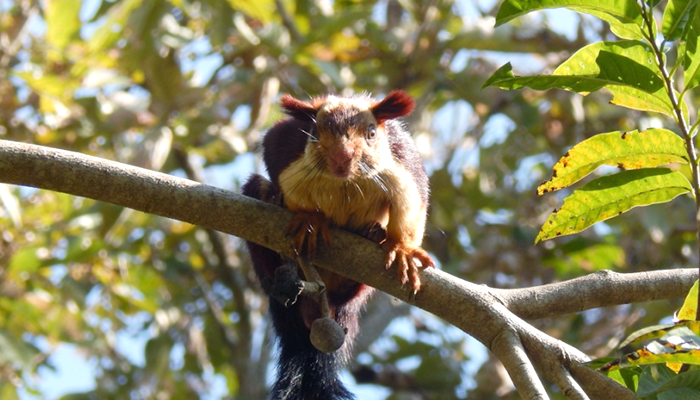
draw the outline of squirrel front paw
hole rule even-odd
[[[384,247],[388,254],[385,259],[384,264],[385,268],[388,269],[395,265],[398,279],[403,284],[410,283],[414,294],[420,290],[421,284],[417,266],[415,260],[419,260],[420,264],[423,268],[430,267],[434,267],[434,262],[427,252],[422,247],[411,248],[390,240],[384,243]]]
[[[327,217],[322,212],[308,211],[299,211],[294,217],[288,226],[287,232],[292,238],[293,249],[295,254],[310,257],[314,256],[317,248],[319,235],[324,244],[328,245],[332,242],[332,238]]]

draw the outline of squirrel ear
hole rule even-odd
[[[284,110],[284,113],[296,119],[304,121],[315,122],[315,118],[318,110],[313,104],[299,100],[288,94],[284,94],[281,98],[281,104]]]
[[[383,121],[400,117],[410,114],[414,108],[415,102],[413,98],[405,92],[401,90],[394,90],[387,95],[382,101],[375,104],[372,108],[372,112],[378,123],[382,123]]]

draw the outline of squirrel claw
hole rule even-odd
[[[287,228],[287,232],[292,238],[293,249],[296,254],[311,257],[315,255],[317,249],[319,233],[324,244],[330,244],[332,241],[328,220],[324,214],[320,212],[298,211]]]
[[[417,265],[414,259],[418,259],[423,268],[434,267],[434,262],[425,250],[419,247],[412,249],[404,247],[398,244],[390,243],[387,247],[388,253],[384,263],[385,268],[388,269],[395,265],[398,279],[402,284],[410,283],[414,295],[420,290],[421,284]]]

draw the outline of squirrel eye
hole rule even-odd
[[[369,140],[374,139],[376,135],[376,129],[375,125],[369,125],[367,131],[367,132],[366,138]]]

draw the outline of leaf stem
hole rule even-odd
[[[655,22],[653,18],[651,5],[647,11],[647,9],[642,1],[641,8],[641,12],[649,35],[645,36],[653,51],[659,69],[661,74],[683,138],[685,142],[692,173],[692,184],[695,201],[695,208],[696,230],[699,264],[698,275],[700,279],[700,174],[695,146],[692,135],[684,116],[680,102],[675,93],[671,76],[668,72],[663,55],[656,43],[652,24]],[[699,296],[696,314],[696,320],[700,320],[700,298]]]

